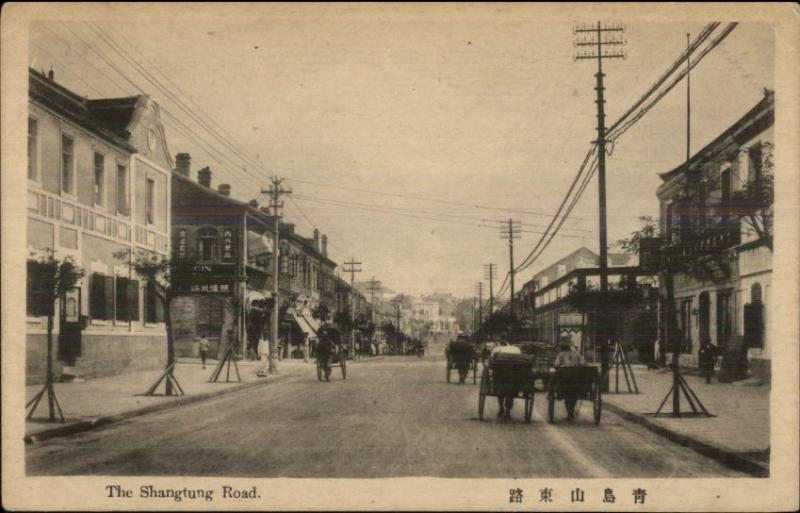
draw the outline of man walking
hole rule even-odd
[[[516,373],[508,369],[504,369],[497,361],[495,374],[497,385],[498,417],[510,418],[515,398],[518,392]],[[521,358],[521,349],[504,341],[500,345],[496,346],[492,351],[491,357],[496,360]]]
[[[716,347],[710,344],[710,342],[705,342],[698,351],[698,364],[701,372],[701,376],[705,377],[707,384],[710,384],[713,376],[715,363],[716,363]]]
[[[207,368],[206,367],[207,354],[210,347],[210,343],[206,337],[205,333],[202,333],[200,339],[198,348],[200,357],[202,362],[203,369]]]

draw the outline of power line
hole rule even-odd
[[[431,198],[415,195],[408,195],[397,193],[391,193],[344,186],[324,183],[294,178],[293,181],[317,186],[334,188],[356,192],[402,198],[407,199],[459,206],[471,208],[520,213],[538,216],[549,217],[549,214],[525,210],[490,206],[477,204],[472,204]],[[581,218],[573,218],[577,220],[581,220]]]

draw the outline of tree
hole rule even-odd
[[[159,254],[144,250],[131,251],[126,249],[114,254],[117,259],[127,262],[132,271],[145,283],[147,287],[151,287],[163,308],[166,333],[167,337],[167,360],[165,370],[156,381],[144,394],[152,396],[163,380],[165,384],[165,396],[178,395],[183,395],[183,390],[174,375],[174,368],[176,363],[170,306],[174,295],[172,281],[176,279],[177,274],[183,276],[181,264]]]
[[[758,240],[763,241],[769,249],[773,250],[774,164],[773,145],[767,142],[762,142],[758,149],[751,174],[743,185],[741,189],[732,194],[730,213],[745,224],[746,228],[754,232]]]
[[[56,397],[54,386],[53,357],[52,353],[53,345],[53,322],[56,301],[63,303],[66,293],[74,288],[84,274],[83,270],[76,266],[72,258],[66,257],[60,260],[56,258],[51,250],[47,249],[44,255],[31,253],[27,260],[27,278],[31,286],[28,292],[32,296],[30,300],[41,307],[47,318],[47,355],[46,378],[44,386],[26,405],[29,410],[26,418],[30,419],[37,408],[42,397],[46,392],[48,401],[48,417],[51,422],[56,420],[55,414],[57,409],[61,422],[66,421]]]

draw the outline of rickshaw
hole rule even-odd
[[[332,368],[338,367],[341,368],[342,376],[342,380],[346,379],[346,373],[347,349],[340,349],[333,353],[330,360],[329,365]],[[317,359],[316,366],[318,380],[322,381],[324,378],[323,371],[323,367],[318,357]]]
[[[526,424],[531,422],[534,401],[535,387],[534,360],[530,355],[518,354],[499,353],[490,357],[487,364],[483,367],[479,395],[478,412],[479,420],[483,420],[484,416],[486,397],[491,396],[500,396],[505,391],[511,391],[514,398],[524,398],[524,417]]]
[[[595,426],[600,424],[602,406],[601,379],[599,368],[589,365],[581,365],[583,366],[565,367],[551,369],[551,374],[548,385],[548,421],[553,424],[555,415],[555,401],[573,398],[580,402],[577,406],[584,401],[591,401],[593,406],[593,414]]]
[[[472,344],[468,341],[462,339],[458,339],[449,343],[445,351],[447,359],[447,368],[446,375],[448,384],[451,382],[451,370],[458,369],[459,365],[467,367],[467,372],[472,371],[473,380],[473,384],[477,384],[477,372],[478,360],[476,352]]]
[[[336,350],[332,352],[328,364],[331,368],[340,367],[342,374],[342,379],[346,379],[347,361],[348,353],[347,349],[340,344],[341,340],[341,335],[338,329],[334,326],[330,324],[324,324],[317,332],[320,341],[325,340],[331,342]],[[316,367],[318,380],[322,381],[324,378],[324,369],[318,354],[316,361]]]

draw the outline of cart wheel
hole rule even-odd
[[[488,378],[485,368],[482,374],[480,386],[478,410],[479,420],[482,421],[484,417],[484,413],[486,397],[486,391],[488,384],[487,382]]]
[[[594,417],[594,421],[595,425],[599,425],[601,417],[602,404],[601,389],[598,383],[594,383],[593,386],[594,392],[593,409]]]
[[[317,377],[319,381],[322,381],[322,368],[319,361],[316,365]]]
[[[450,383],[451,379],[451,362],[449,358],[448,357],[447,364],[447,383]]]
[[[532,415],[534,400],[534,392],[532,391],[525,394],[525,423],[531,423]]]
[[[340,363],[342,374],[343,380],[346,380],[346,368],[347,370],[346,362],[347,360],[345,355],[341,353],[340,358]]]
[[[554,394],[551,390],[548,394],[548,411],[547,409],[548,417],[548,423],[554,423],[555,407],[555,398]]]

